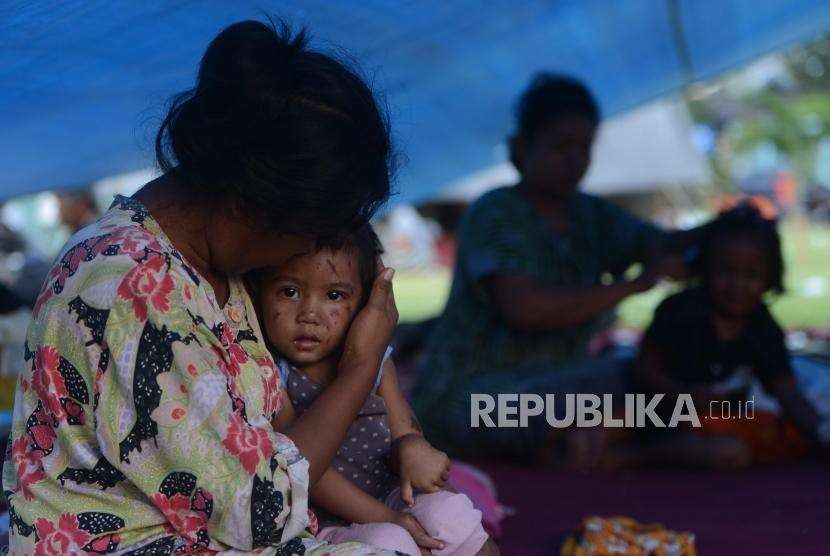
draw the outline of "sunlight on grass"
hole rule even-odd
[[[772,300],[771,309],[784,328],[830,327],[830,226],[806,223],[801,225],[789,221],[781,227],[783,239],[785,260],[787,265],[786,284],[788,291],[777,299]],[[450,271],[416,272],[396,273],[395,282],[395,293],[402,322],[412,322],[432,317],[440,313],[447,299],[451,283]],[[619,306],[621,325],[629,327],[642,328],[650,322],[654,308],[674,288],[666,286],[630,298]]]
[[[451,270],[437,270],[428,272],[421,272],[405,271],[397,272],[394,278],[394,291],[401,322],[410,322],[422,320],[438,315],[442,311],[448,297],[451,283]]]

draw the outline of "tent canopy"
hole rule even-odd
[[[46,189],[79,187],[106,176],[152,165],[152,138],[170,95],[192,86],[198,61],[209,40],[223,27],[237,20],[273,15],[310,27],[318,47],[329,50],[345,47],[387,99],[399,149],[407,159],[399,174],[396,202],[427,199],[440,185],[503,160],[503,149],[497,148],[511,129],[513,101],[535,71],[546,69],[572,74],[586,81],[597,95],[605,115],[612,115],[680,88],[691,80],[710,78],[759,56],[830,31],[830,3],[823,0],[532,0],[521,2],[498,0],[484,4],[471,0],[408,2],[285,0],[103,2],[69,1],[5,2],[0,7],[0,198]]]

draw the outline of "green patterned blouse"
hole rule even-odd
[[[483,278],[497,274],[513,274],[534,277],[546,284],[564,286],[601,284],[604,274],[619,275],[635,262],[643,260],[651,242],[662,233],[659,229],[616,206],[595,196],[579,193],[571,201],[568,234],[556,235],[515,187],[503,187],[485,194],[470,207],[463,218],[458,231],[458,251],[451,291],[446,307],[428,341],[426,360],[419,370],[414,393],[416,410],[427,423],[432,411],[441,411],[440,405],[461,395],[466,383],[476,375],[516,370],[522,368],[553,369],[568,361],[585,355],[588,341],[597,329],[609,322],[610,315],[602,315],[586,323],[561,330],[530,332],[513,329],[503,320],[482,285]]]

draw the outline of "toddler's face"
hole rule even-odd
[[[262,309],[267,337],[275,348],[292,362],[299,365],[316,363],[334,354],[342,345],[351,322],[358,310],[363,295],[358,264],[355,257],[344,251],[321,250],[314,253],[297,257],[268,273],[262,283]]]
[[[709,290],[716,309],[722,314],[732,317],[745,317],[750,315],[762,301],[764,294],[769,286],[769,271],[767,258],[763,250],[752,242],[741,238],[724,240],[713,252],[708,275]]]

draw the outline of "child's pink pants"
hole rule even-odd
[[[431,537],[444,543],[445,549],[431,551],[435,556],[473,556],[479,552],[488,537],[481,524],[481,512],[474,508],[467,495],[443,491],[427,494],[423,493],[415,495],[413,508],[406,506],[400,498],[400,489],[396,489],[386,498],[386,505],[396,510],[412,514]],[[318,533],[317,538],[334,544],[355,541],[416,556],[420,555],[420,550],[410,534],[400,526],[390,523],[371,523],[326,527]]]

